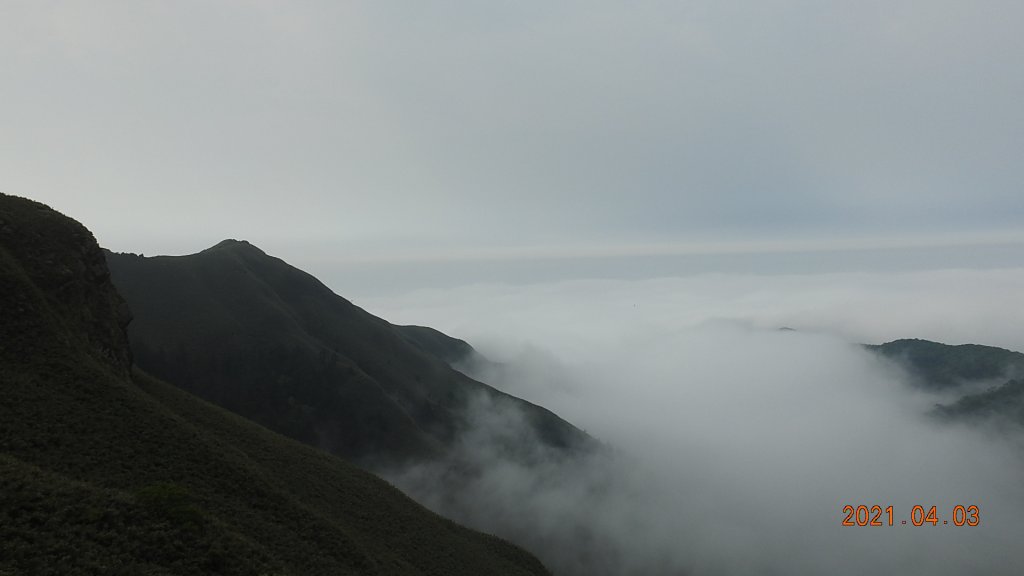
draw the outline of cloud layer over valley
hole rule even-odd
[[[481,379],[551,409],[609,445],[610,452],[567,464],[535,453],[533,465],[517,464],[502,451],[509,439],[523,434],[514,417],[482,405],[475,410],[477,429],[463,444],[459,458],[478,472],[464,483],[430,466],[392,473],[393,481],[430,506],[470,524],[520,541],[561,574],[860,574],[868,572],[923,574],[1003,573],[1024,560],[1019,548],[1024,500],[1018,484],[1024,465],[1016,439],[988,430],[932,421],[925,414],[940,398],[909,387],[901,369],[861,348],[856,342],[919,336],[955,342],[965,340],[1014,347],[1021,314],[1013,304],[1024,281],[1024,270],[924,272],[902,275],[716,276],[640,281],[583,281],[516,288],[480,286],[361,302],[396,322],[429,324],[467,339],[498,364],[466,365]],[[845,504],[894,506],[895,527],[841,527]],[[950,514],[955,504],[980,507],[980,527],[953,527]],[[938,507],[940,525],[902,526],[916,504]],[[778,331],[783,324],[799,331]]]

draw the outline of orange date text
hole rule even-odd
[[[920,526],[928,525],[932,526],[949,525],[960,527],[967,526],[974,527],[980,525],[980,511],[977,505],[957,505],[948,510],[939,511],[937,506],[916,505],[911,508],[908,515],[901,516],[896,513],[893,506],[868,505],[845,505],[842,509],[842,526],[893,526],[897,525]]]

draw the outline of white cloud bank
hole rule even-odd
[[[483,406],[475,412],[479,426],[459,455],[480,468],[479,476],[456,489],[436,469],[420,468],[394,475],[395,482],[429,505],[466,523],[519,540],[561,574],[861,574],[870,572],[916,574],[1005,574],[1024,561],[1019,542],[1024,533],[1024,496],[1018,487],[1024,463],[1013,442],[983,430],[937,425],[922,416],[937,398],[906,388],[900,371],[852,343],[912,336],[1018,347],[1024,270],[927,272],[899,275],[838,275],[774,277],[713,276],[641,281],[585,281],[524,287],[479,286],[361,303],[395,322],[428,324],[469,340],[506,368],[479,375],[501,388],[550,408],[615,448],[614,454],[566,464],[549,461],[527,468],[503,458],[497,440],[519,432],[514,419]],[[934,505],[947,517],[955,504],[979,506],[980,527],[901,526],[915,504]],[[896,527],[841,527],[844,504],[894,505]],[[798,332],[776,331],[782,324],[798,328]]]

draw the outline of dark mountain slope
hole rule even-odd
[[[432,328],[420,326],[401,326],[393,325],[399,334],[410,343],[427,353],[441,360],[450,365],[456,364],[471,357],[476,352],[468,343],[460,339],[454,338]]]
[[[483,395],[510,408],[521,409],[535,425],[543,442],[559,447],[576,447],[591,442],[583,433],[546,410],[500,392],[451,368],[448,363],[469,346],[423,327],[397,327],[358,308],[309,275],[245,242],[228,240],[195,255],[147,258],[126,254],[107,254],[114,283],[129,303],[135,318],[128,332],[139,366],[152,374],[284,434],[335,453],[361,460],[438,455],[465,424],[463,409],[475,395]]]
[[[388,484],[342,460],[284,438],[169,385],[137,373],[133,382],[124,324],[129,318],[110,282],[100,249],[85,228],[37,203],[0,194],[0,472],[0,574],[547,574],[546,570],[526,552],[495,538],[472,532],[423,509]]]
[[[1003,384],[979,393],[966,395],[953,403],[936,407],[936,414],[947,417],[977,421],[987,419],[992,419],[1020,424],[1024,424],[1024,380],[1012,380]]]
[[[902,339],[879,345],[868,345],[868,349],[899,362],[912,373],[923,387],[935,389],[953,388],[966,383],[990,380],[1007,380],[1024,376],[1024,354],[1000,348],[974,344],[950,345],[918,339]]]
[[[902,339],[879,345],[868,345],[868,349],[898,362],[909,372],[919,386],[932,391],[956,394],[957,400],[936,405],[933,414],[941,419],[1024,425],[1024,354],[1001,348],[974,344],[950,345],[919,339]]]

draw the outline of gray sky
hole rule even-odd
[[[47,2],[0,2],[0,170],[2,191],[42,200],[86,223],[105,246],[121,251],[181,254],[199,250],[227,237],[243,238],[316,273],[329,263],[538,258],[585,256],[737,251],[766,244],[786,251],[829,246],[1020,243],[1024,210],[1024,107],[1023,36],[1024,3],[992,0],[740,2],[411,2],[139,1]]]

